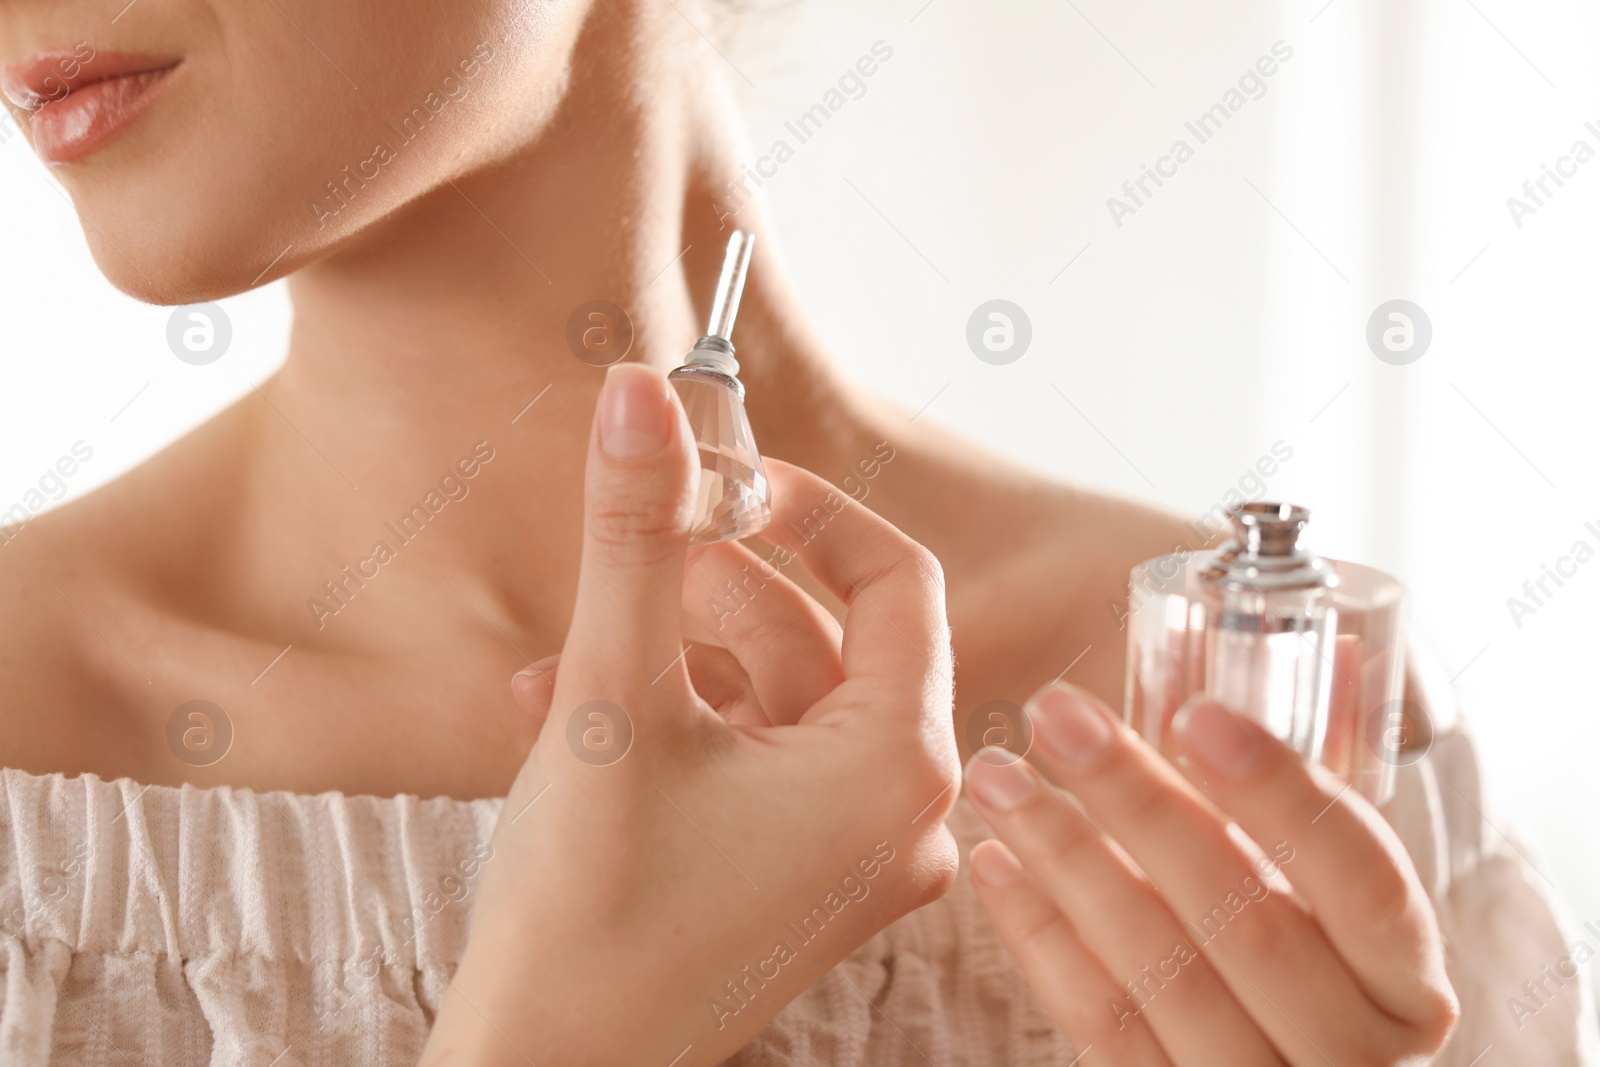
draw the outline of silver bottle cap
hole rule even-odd
[[[1296,505],[1263,501],[1244,504],[1230,512],[1235,537],[1217,551],[1201,573],[1203,580],[1222,588],[1266,591],[1332,588],[1338,584],[1338,575],[1328,563],[1308,550],[1302,543],[1304,530],[1310,519],[1309,509]]]

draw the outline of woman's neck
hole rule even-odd
[[[347,249],[296,274],[290,282],[296,316],[286,366],[268,386],[256,426],[277,445],[252,449],[261,508],[282,509],[284,487],[293,486],[292,516],[308,538],[362,547],[376,520],[403,511],[479,440],[494,448],[491,476],[479,479],[472,517],[439,526],[422,568],[530,591],[552,584],[548,559],[575,559],[584,444],[603,371],[568,345],[569,325],[581,307],[603,299],[625,309],[634,335],[628,358],[670,368],[702,331],[726,239],[736,225],[758,232],[757,250],[736,337],[755,430],[765,451],[826,472],[847,469],[865,436],[854,400],[800,317],[752,206],[730,217],[722,189],[738,171],[729,131],[735,116],[715,78],[698,69],[709,50],[671,9],[648,3],[587,26],[577,46],[565,103],[538,141],[494,169],[457,181],[408,206]],[[564,604],[564,580],[556,577],[551,593]],[[473,575],[487,561],[497,573]]]

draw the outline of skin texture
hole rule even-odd
[[[756,207],[726,218],[721,189],[737,175],[729,107],[702,39],[673,5],[631,0],[513,2],[146,0],[116,20],[86,0],[0,0],[0,64],[87,39],[99,49],[181,58],[160,99],[114,143],[54,173],[74,199],[101,270],[123,290],[156,303],[192,303],[288,275],[296,313],[286,366],[257,391],[115,483],[31,522],[0,549],[0,751],[7,766],[172,784],[471,798],[512,794],[507,811],[586,770],[563,742],[566,718],[594,694],[642,706],[664,726],[591,806],[535,805],[484,872],[474,939],[437,1033],[450,1062],[521,1062],[515,1026],[540,1024],[546,1062],[584,1062],[596,1034],[612,1035],[606,1062],[670,1062],[665,1016],[620,1025],[605,1012],[742,967],[780,907],[819,888],[796,876],[760,910],[735,901],[715,864],[688,864],[689,837],[653,839],[632,821],[649,781],[683,783],[707,810],[746,809],[737,786],[789,775],[847,813],[912,824],[905,805],[955,781],[954,745],[972,709],[996,698],[1017,702],[1059,674],[1118,704],[1124,643],[1113,612],[1133,563],[1188,543],[1181,523],[1149,510],[1043,481],[863,394],[841,377],[797,304]],[[627,307],[635,333],[629,360],[667,369],[697,336],[731,225],[759,234],[737,342],[751,419],[763,453],[837,482],[895,528],[838,522],[728,623],[704,601],[749,560],[725,550],[682,558],[680,515],[640,491],[584,513],[602,371],[575,357],[564,341],[573,309],[599,298]],[[879,649],[911,672],[875,694],[874,712],[898,707],[901,732],[864,735],[860,749],[752,741],[850,685],[851,587],[812,561],[862,552],[884,537],[908,560],[935,558],[954,642],[954,723],[941,634]],[[894,846],[912,861],[735,1031],[699,1041],[684,1065],[715,1060],[861,939],[950,884],[949,843],[932,831]],[[614,585],[579,589],[595,555],[654,544],[652,654],[670,651],[659,597],[678,597],[684,635],[705,639],[655,688],[643,674],[672,656],[625,656],[633,616]],[[466,489],[330,616],[307,605],[448,474]],[[775,802],[764,824],[718,827],[755,845],[793,841],[788,869],[846,869],[863,843]],[[326,188],[473,56],[479,69],[377,176],[330,202]],[[196,698],[221,705],[234,726],[233,750],[208,768],[181,761],[166,743],[173,709]],[[1303,1027],[1319,1032],[1368,1018],[1305,978]],[[1410,907],[1412,887],[1391,879],[1374,896],[1425,942],[1433,916]],[[556,989],[521,961],[564,957],[602,961]],[[539,881],[571,859],[605,892],[587,905],[570,898],[575,882]],[[746,626],[783,634],[785,684],[744,636]],[[1386,959],[1381,980],[1402,987],[1433,981],[1424,959]],[[633,942],[596,943],[590,904],[641,933]],[[853,797],[840,777],[876,751],[873,797]],[[817,484],[777,473],[780,509],[817,496]],[[1032,969],[1043,1003],[1060,1002],[1071,974]],[[686,962],[682,934],[719,915],[719,933]],[[528,1012],[546,999],[594,1009],[566,1023]],[[843,619],[841,681],[832,675],[833,616]],[[925,606],[884,606],[908,634]],[[1372,829],[1341,846],[1358,863],[1377,839]],[[559,651],[562,662],[506,685],[510,675]],[[1204,880],[1208,858],[1170,876]]]
[[[609,1064],[635,1062],[718,1063],[743,1045],[773,1013],[889,921],[939,896],[956,875],[955,843],[942,821],[955,802],[960,773],[949,723],[950,657],[939,564],[927,551],[814,475],[774,462],[776,526],[781,530],[819,507],[829,516],[824,536],[786,539],[781,547],[848,605],[842,626],[787,581],[778,578],[726,628],[727,654],[715,704],[703,699],[681,649],[681,621],[711,622],[699,584],[754,562],[749,549],[728,543],[695,550],[687,575],[685,547],[692,517],[694,457],[686,424],[659,374],[623,365],[609,376],[590,456],[578,605],[554,685],[549,720],[508,797],[474,908],[474,935],[431,1036],[426,1062]],[[569,725],[610,732],[574,748]],[[815,913],[822,922],[801,933],[789,925]],[[748,807],[759,797],[760,833],[752,833]],[[506,943],[537,947],[537,953],[506,953]],[[612,745],[621,722],[630,740]],[[738,982],[748,1003],[725,991]]]
[[[510,673],[559,649],[574,606],[584,436],[603,374],[567,350],[566,322],[579,304],[604,297],[629,309],[636,336],[629,358],[671,367],[699,332],[731,224],[761,235],[738,327],[750,416],[764,453],[866,488],[868,504],[936,553],[946,567],[956,636],[959,721],[985,700],[1020,700],[1080,656],[1070,675],[1115,700],[1122,680],[1121,632],[1106,604],[1121,596],[1128,567],[1177,543],[1177,524],[1148,510],[1050,484],[860,393],[840,376],[797,306],[756,209],[723,220],[719,189],[735,174],[728,107],[700,39],[668,5],[537,3],[515,24],[511,4],[403,5],[291,3],[258,24],[258,5],[177,3],[131,12],[113,27],[84,3],[0,5],[3,62],[88,37],[102,50],[184,56],[157,106],[102,152],[54,172],[75,199],[100,266],[123,289],[167,303],[217,296],[285,273],[297,310],[286,367],[245,399],[124,478],[32,523],[0,552],[0,587],[19,610],[3,613],[0,674],[11,697],[0,720],[6,762],[32,771],[81,770],[150,782],[473,797],[503,794],[534,736],[505,689]],[[372,115],[402,116],[494,27],[513,26],[471,88],[337,215],[337,240],[307,205],[382,132]],[[355,562],[479,440],[495,449],[470,490],[321,628],[306,603]],[[199,769],[174,759],[164,743],[168,716],[194,698],[225,708],[237,741],[223,762]],[[358,95],[289,23],[292,19],[362,88]],[[895,457],[868,481],[860,471],[883,443]],[[796,579],[836,610],[834,600],[800,573]]]
[[[1421,1063],[1440,1049],[1459,1016],[1431,907],[1399,840],[1377,812],[1321,768],[1309,765],[1256,725],[1215,703],[1192,703],[1173,720],[1182,772],[1137,738],[1092,695],[1060,684],[1044,688],[1028,703],[1038,742],[1025,762],[1000,749],[983,749],[967,766],[968,794],[998,836],[973,848],[973,878],[983,904],[1053,1017],[1080,1049],[1095,1048],[1106,1062],[1153,1067]]]

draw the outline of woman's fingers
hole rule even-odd
[[[1002,942],[1017,960],[1041,1004],[1075,1048],[1085,1064],[1102,1063],[1133,1067],[1169,1067],[1171,1063],[1139,1013],[1114,1010],[1127,996],[1039,884],[1021,865],[1005,844],[990,839],[975,846],[971,854],[972,879],[979,896]]]
[[[729,724],[758,727],[772,725],[756,696],[748,676],[733,655],[722,647],[692,642],[688,645],[684,658],[695,693]],[[557,655],[536,662],[513,676],[512,687],[514,700],[542,729],[552,704],[555,681],[561,657]]]
[[[792,724],[844,680],[840,651],[841,631],[836,620],[795,584],[743,545],[726,542],[691,551],[684,583],[683,608],[706,632],[726,647],[746,675],[767,721],[775,725]],[[696,677],[697,689],[710,700]]]
[[[774,486],[774,516],[762,539],[799,558],[809,572],[848,607],[842,643],[842,663],[846,678],[879,680],[888,689],[928,696],[930,685],[942,690],[941,702],[948,703],[951,672],[950,640],[944,605],[942,571],[932,554],[878,516],[813,474],[777,460],[768,462],[768,471]]]
[[[773,725],[756,697],[750,679],[736,658],[727,649],[712,645],[690,642],[685,659],[692,684],[698,696],[726,721],[737,726],[760,727]]]
[[[1068,799],[1042,779],[1027,763],[1000,749],[984,749],[967,764],[968,793],[991,828],[1023,864],[1031,876],[1025,891],[1042,893],[1065,918],[1118,986],[1104,1011],[1121,1026],[1137,1015],[1150,1029],[1171,1058],[1183,1067],[1250,1067],[1282,1064],[1278,1055],[1196,945],[1194,936],[1174,915],[1154,887]],[[980,895],[990,899],[981,878]]]
[[[791,724],[844,680],[840,656],[840,627],[836,620],[801,589],[742,545],[723,542],[690,551],[682,591],[682,610],[709,640],[690,644],[684,659],[695,692],[731,724],[756,726]],[[513,677],[513,695],[522,709],[541,723],[550,710],[560,654],[530,665]]]
[[[1377,812],[1346,785],[1316,770],[1257,726],[1217,704],[1203,701],[1185,708],[1173,725],[1181,750],[1190,762],[1189,773],[1216,803],[1258,841],[1287,841],[1294,850],[1292,881],[1297,891],[1307,900],[1319,924],[1367,992],[1387,1012],[1413,1024],[1422,1036],[1442,1042],[1455,1020],[1456,1002],[1444,970],[1442,948],[1431,916],[1431,905],[1398,838]]]
[[[553,699],[557,670],[561,657],[559,653],[534,662],[514,675],[512,681],[512,691],[514,702],[537,723],[541,726],[548,716]]]
[[[557,688],[575,704],[600,697],[631,705],[644,683],[682,693],[688,686],[681,660],[680,605],[684,559],[693,512],[698,463],[680,404],[661,373],[641,364],[616,364],[609,369],[597,407],[586,468],[584,535],[576,601]]]
[[[1190,926],[1196,942],[1243,1006],[1284,1057],[1298,1067],[1324,1063],[1369,1062],[1375,1049],[1395,1048],[1401,1025],[1373,1005],[1311,916],[1272,879],[1275,864],[1289,866],[1298,855],[1289,839],[1265,839],[1271,858],[1234,832],[1171,764],[1125,729],[1088,693],[1060,684],[1046,687],[1028,702],[1036,736],[1031,758],[1079,799],[1088,817],[1130,854],[1178,917]]]

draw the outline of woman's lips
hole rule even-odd
[[[14,105],[29,113],[35,154],[48,165],[62,165],[82,160],[120,135],[153,103],[180,62],[174,59],[99,53],[75,62],[43,54],[28,63],[6,69],[0,77],[0,86]]]

